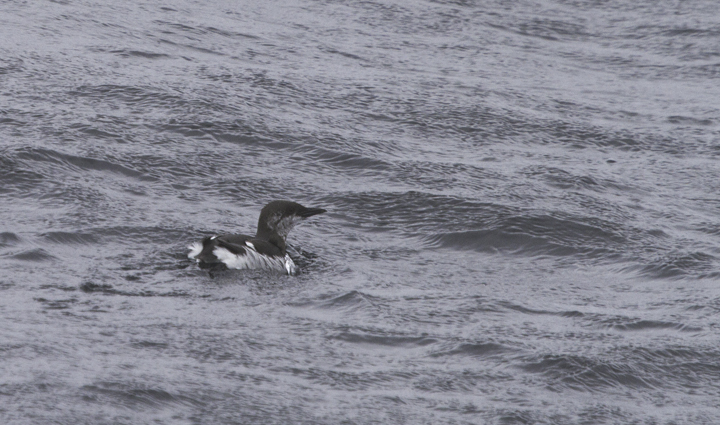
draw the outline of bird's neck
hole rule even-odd
[[[282,254],[284,255],[286,251],[286,242],[285,238],[280,235],[276,232],[270,229],[266,226],[259,226],[256,236],[258,239],[262,239],[266,240],[276,246],[280,249]]]

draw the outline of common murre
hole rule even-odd
[[[290,230],[301,221],[309,217],[326,212],[323,208],[307,208],[297,203],[289,201],[271,201],[261,211],[255,237],[239,234],[219,235],[204,238],[201,242],[196,242],[189,246],[190,252],[187,256],[198,263],[200,267],[204,269],[224,266],[231,269],[271,269],[293,275],[297,274],[298,268],[286,251],[286,239]]]

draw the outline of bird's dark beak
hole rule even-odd
[[[297,214],[301,217],[306,218],[319,214],[324,213],[327,211],[325,209],[317,208],[305,208],[304,210],[300,211]]]

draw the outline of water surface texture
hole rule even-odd
[[[170,0],[164,2],[10,1],[0,3],[0,423],[18,424],[718,424],[720,417],[720,16],[715,1],[309,1],[242,2]],[[289,234],[303,273],[295,278],[266,272],[229,271],[212,277],[185,258],[189,243],[216,232],[253,233],[261,206],[277,198],[328,209]]]

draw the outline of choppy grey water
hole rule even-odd
[[[720,424],[720,16],[714,1],[358,1],[196,2],[183,0],[111,2],[71,1],[0,3],[0,421],[4,424]],[[186,259],[188,244],[214,232],[253,233],[260,207],[272,199],[288,199],[329,210],[290,234],[289,243],[307,253],[300,277],[232,270],[212,278]]]

